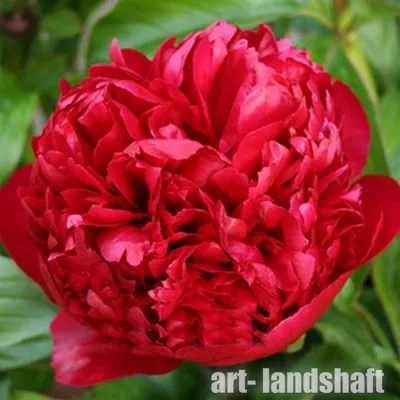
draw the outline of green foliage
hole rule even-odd
[[[316,325],[316,329],[320,331],[324,339],[324,343],[329,343],[340,347],[347,355],[350,359],[354,360],[354,365],[357,366],[357,370],[362,370],[370,367],[381,368],[384,363],[390,364],[396,357],[396,355],[391,347],[385,348],[375,341],[373,333],[365,318],[357,309],[353,308],[344,313],[337,310],[332,306]],[[357,329],[353,328],[357,325]]]
[[[72,37],[78,35],[80,30],[80,22],[79,17],[74,11],[67,9],[61,9],[47,15],[42,21],[41,26],[41,30],[43,34],[46,34],[56,39],[60,39]]]
[[[386,92],[381,98],[378,109],[381,121],[382,132],[382,136],[385,148],[392,173],[393,176],[398,180],[400,180],[400,136],[398,132],[400,124],[400,93],[397,88]]]
[[[168,374],[156,377],[150,376],[138,376],[126,378],[120,380],[99,385],[95,387],[84,396],[83,400],[90,400],[94,398],[97,400],[119,399],[134,400],[146,400],[152,398],[159,400],[172,400],[176,399],[185,400],[191,400],[195,398],[199,400],[211,400],[209,386],[209,375],[204,367],[196,364],[185,362],[181,367]],[[216,400],[220,397],[217,396],[212,398]]]
[[[122,47],[136,48],[150,57],[163,40],[170,36],[182,37],[219,19],[225,19],[245,27],[255,28],[261,22],[271,23],[278,37],[291,36],[297,46],[307,48],[312,58],[332,74],[349,85],[363,104],[371,126],[372,139],[370,156],[364,173],[391,175],[400,181],[400,47],[399,36],[400,0],[84,0],[0,0],[0,186],[18,166],[31,161],[33,156],[29,144],[30,136],[39,134],[56,103],[59,94],[58,81],[64,76],[74,85],[84,78],[89,64],[108,61],[109,44],[115,36]],[[335,300],[333,305],[313,329],[281,354],[240,367],[258,373],[265,365],[280,371],[308,371],[313,367],[327,372],[337,368],[349,371],[360,371],[368,367],[383,368],[389,382],[387,393],[378,397],[383,400],[391,400],[400,398],[400,267],[400,244],[396,241],[386,252],[355,272]],[[0,243],[0,400],[47,400],[44,394],[53,381],[53,372],[49,364],[51,345],[49,324],[57,312],[38,287],[23,275],[7,256]],[[209,391],[211,368],[190,363],[184,363],[181,367],[168,375],[156,377],[134,376],[88,388],[82,400],[176,399],[216,400],[220,398]],[[16,33],[4,22],[21,16],[26,23],[26,31]],[[261,393],[260,387],[245,398],[272,399],[279,397]],[[328,397],[304,395],[299,400],[324,399]],[[291,399],[296,397],[279,395],[280,399]]]
[[[6,374],[0,373],[0,398],[3,399],[7,399],[8,397],[10,386],[10,381]]]
[[[32,392],[42,392],[49,388],[53,381],[54,375],[54,371],[50,366],[47,359],[26,365],[20,368],[14,369],[8,371],[9,385],[10,388],[15,391],[22,390]]]
[[[53,306],[47,299],[39,287],[27,278],[18,268],[10,258],[0,256],[0,372],[26,365],[49,356],[51,351],[51,340],[48,326],[55,314],[55,310]],[[6,386],[0,382],[0,390]]]
[[[9,399],[12,400],[49,400],[51,399],[47,396],[41,395],[41,394],[23,391],[16,391],[11,393]]]
[[[369,264],[359,268],[353,273],[351,277],[346,283],[341,291],[334,300],[334,304],[340,309],[345,311],[346,310],[357,302],[358,299],[362,292],[363,287],[370,271],[370,266]]]
[[[1,370],[2,356],[4,353],[4,359],[10,359],[10,355],[6,354],[10,350],[10,346],[22,346],[13,352],[15,356],[18,353],[24,354],[22,349],[27,340],[35,340],[38,345],[37,350],[39,353],[42,348],[43,342],[49,333],[49,324],[52,320],[55,314],[55,309],[45,296],[40,288],[26,277],[18,268],[10,258],[1,256],[0,259],[0,316],[1,320],[0,331],[0,368]]]
[[[397,20],[393,19],[387,19],[383,20],[376,20],[363,25],[358,31],[360,39],[360,43],[363,50],[373,66],[380,75],[380,77],[387,87],[395,87],[399,77],[399,72],[397,62],[400,56],[400,49],[398,40],[399,34],[398,29]]]
[[[400,293],[398,289],[400,282],[400,270],[398,267],[398,262],[400,254],[400,244],[396,240],[384,254],[377,258],[376,264],[373,270],[373,274],[376,291],[386,313],[391,325],[392,331],[398,349],[400,352],[400,310],[398,306],[400,299]]]
[[[270,22],[280,18],[294,15],[302,9],[307,1],[299,0],[265,0],[261,1],[247,0],[171,0],[167,1],[151,0],[144,2],[137,0],[120,0],[111,13],[96,26],[90,48],[89,58],[90,62],[107,60],[108,50],[103,43],[110,43],[113,37],[118,37],[121,46],[133,47],[142,51],[149,55],[153,54],[157,46],[168,36],[177,36],[181,38],[194,30],[199,29],[219,19],[225,19],[239,24],[243,26],[255,26],[261,21]]]
[[[303,335],[302,337],[295,342],[289,346],[287,347],[285,351],[289,353],[295,353],[303,349],[305,343],[306,335]]]
[[[49,356],[51,352],[51,339],[49,329],[49,325],[55,315],[56,310],[43,293],[41,289],[21,272],[12,260],[8,257],[0,256],[0,400],[7,399],[5,393],[12,393],[11,399],[41,400],[41,398],[29,393],[9,391],[11,387],[21,388],[22,373],[26,372],[22,389],[45,389],[52,380],[52,370],[34,367],[33,363]],[[26,370],[19,370],[15,368],[30,365]],[[7,376],[1,371],[11,371]]]
[[[23,147],[27,139],[28,129],[37,105],[38,98],[36,94],[29,93],[19,87],[14,77],[0,69],[0,125],[1,129],[0,142],[0,149],[8,149],[2,152],[0,159],[0,183],[4,181],[16,167],[22,154]]]

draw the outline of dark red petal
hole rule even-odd
[[[59,81],[60,92],[61,90],[61,95],[65,95],[70,91],[71,87],[71,86],[67,80],[63,78]]]
[[[119,46],[117,38],[113,38],[110,48],[109,52],[111,61],[116,65],[122,67],[126,67],[126,63],[121,49]]]
[[[342,136],[343,149],[348,159],[349,164],[352,170],[352,177],[360,175],[367,161],[370,143],[370,128],[367,116],[360,102],[348,86],[339,81],[335,81],[333,85],[333,96],[338,113],[337,118],[339,123],[342,123]]]
[[[368,175],[361,178],[358,182],[361,186],[362,205],[365,222],[365,226],[362,232],[362,237],[359,238],[362,250],[361,259],[359,265],[363,264],[385,249],[394,238],[400,231],[400,220],[399,216],[400,204],[400,186],[392,177],[382,176]]]
[[[175,160],[185,160],[194,155],[198,150],[202,148],[201,144],[193,140],[171,139],[160,140],[154,139],[143,139],[143,140],[135,142],[128,146],[124,151],[127,154],[131,156],[136,156],[141,151],[144,153],[155,157],[164,158]]]
[[[233,166],[241,172],[251,175],[255,170],[259,160],[264,143],[275,138],[283,128],[283,122],[278,121],[250,133],[242,140],[233,156],[232,161]]]
[[[28,233],[28,224],[27,215],[17,194],[17,191],[20,186],[26,186],[29,182],[32,166],[27,165],[14,173],[5,186],[0,189],[0,238],[10,255],[23,271],[33,280],[40,285],[47,291],[41,272],[38,252],[31,240]]]
[[[54,345],[52,363],[56,373],[56,379],[59,383],[75,386],[88,386],[115,379],[136,374],[157,375],[168,373],[179,366],[182,361],[164,357],[133,355],[129,344],[120,342],[111,342],[104,339],[95,331],[79,323],[63,312],[59,312],[51,326]]]
[[[218,366],[230,365],[249,362],[259,358],[263,358],[279,352],[283,350],[289,345],[297,340],[307,331],[312,327],[327,309],[350,275],[350,272],[341,275],[341,276],[317,296],[308,304],[304,306],[296,313],[292,316],[287,318],[270,331],[260,338],[261,342],[253,345],[244,344],[212,346],[205,349],[197,346],[187,346],[180,349],[175,352],[176,356],[183,359],[202,363],[207,365]]]

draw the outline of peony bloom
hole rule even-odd
[[[136,373],[163,374],[177,367],[183,359],[215,366],[246,362],[282,351],[314,325],[354,270],[383,250],[399,231],[400,186],[388,176],[360,176],[368,155],[370,133],[366,115],[351,90],[311,61],[306,51],[294,48],[287,39],[276,41],[270,27],[261,24],[257,32],[243,31],[227,22],[219,22],[174,44],[174,37],[161,45],[152,61],[133,49],[120,49],[115,40],[110,47],[111,65],[94,65],[90,70],[89,77],[73,88],[63,81],[57,107],[40,137],[33,139],[36,162],[17,171],[0,193],[0,235],[12,258],[62,309],[51,326],[54,337],[53,363],[58,381],[73,385],[87,385]]]

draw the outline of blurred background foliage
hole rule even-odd
[[[158,45],[168,36],[176,35],[180,38],[219,19],[225,19],[247,28],[255,28],[259,22],[270,23],[278,37],[289,36],[297,46],[307,48],[313,58],[334,76],[350,85],[365,107],[371,124],[373,140],[366,172],[400,177],[400,35],[399,30],[400,0],[84,0],[0,0],[0,186],[16,168],[33,160],[28,138],[39,134],[55,106],[59,93],[58,83],[61,76],[76,84],[86,75],[88,64],[108,61],[108,47],[113,37],[117,37],[121,46],[136,48],[151,57]],[[305,338],[278,355],[243,366],[253,378],[259,377],[264,366],[276,371],[306,371],[312,368],[328,371],[338,368],[349,371],[361,371],[371,367],[384,369],[386,393],[378,396],[383,400],[400,399],[400,245],[397,240],[386,252],[354,273],[330,309]],[[55,385],[49,362],[52,344],[47,326],[57,311],[42,295],[40,290],[23,275],[4,251],[0,249],[0,389],[0,400],[40,400],[64,397],[103,400],[187,399],[214,400],[222,398],[210,392],[210,376],[212,369],[186,362],[173,373],[159,377],[132,377],[89,388],[84,393]],[[257,386],[251,393],[235,397],[254,399],[298,398],[294,395],[265,395]],[[318,395],[301,395],[300,400],[319,399]],[[348,399],[350,394],[334,397]],[[226,369],[237,371],[238,366]]]

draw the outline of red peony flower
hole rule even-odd
[[[276,41],[270,28],[262,24],[257,32],[243,31],[222,21],[189,36],[176,46],[174,37],[163,43],[152,61],[135,50],[120,49],[115,40],[110,49],[112,64],[91,67],[89,77],[73,88],[62,82],[62,96],[41,137],[34,139],[35,163],[18,171],[1,191],[1,239],[17,263],[63,309],[52,324],[54,339],[53,363],[58,381],[73,385],[88,385],[136,373],[164,374],[186,360],[217,366],[246,362],[281,351],[312,327],[331,302],[353,270],[381,252],[399,231],[400,186],[389,177],[367,176],[358,179],[367,159],[370,135],[366,114],[351,91],[311,61],[306,51],[294,48],[287,39]]]

